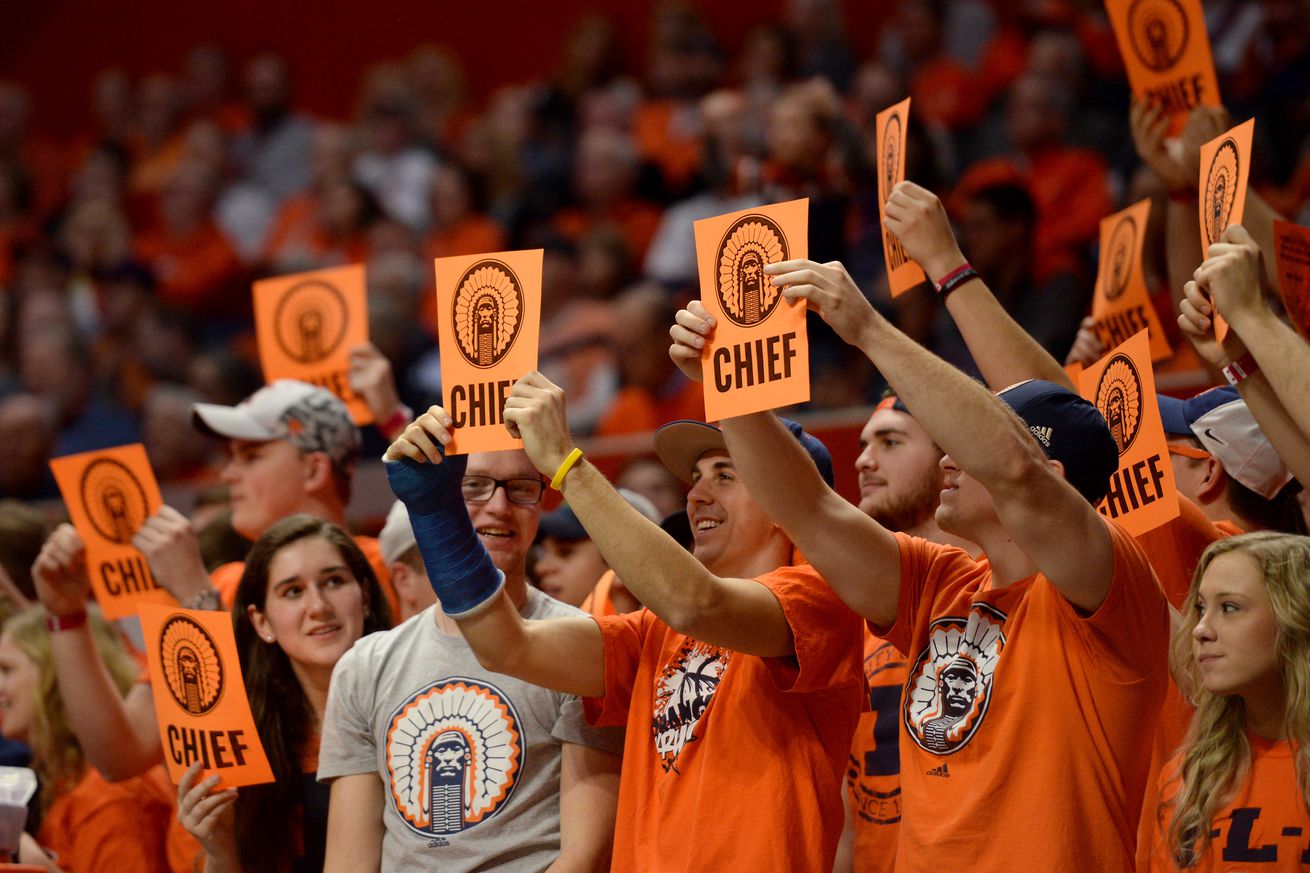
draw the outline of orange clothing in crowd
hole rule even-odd
[[[627,386],[619,390],[606,413],[596,428],[596,436],[609,436],[622,434],[650,432],[671,421],[687,419],[705,421],[704,395],[702,386],[698,383],[687,380],[679,374],[673,378],[680,380],[671,396],[657,398],[644,388],[637,386]]]
[[[987,107],[986,101],[978,99],[977,74],[944,53],[923,64],[914,72],[910,82],[910,93],[916,114],[954,130],[965,128],[977,122]]]
[[[89,768],[73,790],[57,798],[43,819],[36,838],[41,847],[54,855],[58,867],[65,873],[166,873],[169,869],[165,838],[176,811],[176,792],[159,766],[140,776],[117,782],[108,782],[94,768]]]
[[[1131,870],[1133,863],[1140,809],[1159,709],[1167,682],[1167,644],[1170,627],[1167,604],[1143,551],[1123,529],[1106,519],[1113,550],[1113,578],[1105,600],[1093,614],[1083,617],[1041,573],[996,589],[988,561],[976,561],[963,551],[897,533],[902,567],[896,623],[881,635],[907,655],[911,666],[902,707],[900,747],[904,809],[900,845],[896,869],[902,873],[934,873],[966,866],[973,871],[1013,871],[1017,862],[1028,870]]]
[[[365,536],[354,536],[354,540],[366,557],[376,576],[389,607],[393,621],[397,620],[400,614],[398,598],[390,578],[386,562],[383,558],[376,538]],[[211,583],[219,593],[221,601],[225,608],[231,608],[244,570],[244,562],[231,562],[216,567],[212,572],[210,578]]]
[[[638,150],[643,158],[659,167],[666,184],[672,189],[679,190],[687,186],[701,165],[702,157],[699,113],[695,105],[672,100],[658,100],[644,103],[637,109],[632,124],[632,134]]]
[[[468,215],[448,228],[431,233],[426,240],[426,255],[430,258],[498,252],[504,250],[506,245],[505,231],[497,222],[483,215],[474,213]]]
[[[852,742],[847,775],[847,792],[850,822],[854,833],[852,857],[852,873],[892,873],[895,867],[901,808],[899,734],[901,697],[908,671],[906,659],[893,645],[870,633],[866,626],[864,648],[864,674],[869,697],[870,711],[862,713]]]
[[[157,281],[156,290],[162,303],[196,313],[221,312],[231,309],[231,295],[241,271],[241,264],[237,253],[225,235],[211,221],[189,234],[176,236],[162,228],[146,232],[137,237],[136,256],[151,268]]]
[[[310,269],[365,262],[369,246],[363,234],[356,234],[345,240],[332,240],[322,230],[317,220],[318,198],[310,192],[290,197],[282,206],[275,216],[262,256],[264,262],[275,267],[290,266],[295,269]]]
[[[658,207],[637,199],[628,199],[613,206],[601,213],[579,207],[571,207],[560,211],[555,218],[555,226],[558,232],[569,240],[576,242],[595,232],[609,230],[616,232],[625,242],[634,263],[642,263],[650,243],[659,227],[663,213]]]
[[[601,576],[592,592],[586,597],[580,607],[582,611],[596,618],[618,614],[610,595],[616,575],[612,569],[607,569]]]
[[[1196,866],[1186,868],[1187,873],[1298,873],[1310,869],[1310,813],[1297,782],[1293,746],[1289,741],[1273,741],[1248,733],[1252,751],[1252,765],[1249,775],[1231,800],[1221,808],[1212,823],[1212,837],[1209,848]],[[1157,810],[1149,868],[1150,873],[1178,873],[1171,857],[1169,833],[1174,813],[1173,800],[1181,789],[1179,770],[1182,758],[1175,757],[1161,777],[1160,794],[1167,799]]]
[[[809,565],[785,566],[756,578],[778,598],[795,639],[795,656],[761,659],[702,643],[672,630],[647,610],[596,619],[604,638],[605,696],[583,700],[589,722],[597,726],[627,725],[612,868],[615,873],[751,870],[805,873],[831,868],[844,817],[840,793],[843,768],[862,703],[864,685],[860,667],[860,623]]]

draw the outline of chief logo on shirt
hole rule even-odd
[[[1213,244],[1218,242],[1227,226],[1236,199],[1240,163],[1237,142],[1229,136],[1220,144],[1208,168],[1206,185],[1203,195],[1203,215],[1208,243]]]
[[[491,367],[503,359],[519,335],[524,307],[524,297],[520,282],[512,269],[498,260],[488,259],[476,263],[465,272],[457,287],[453,308],[453,321],[456,343],[462,355],[470,365],[481,368]]]
[[[88,465],[81,478],[80,491],[84,508],[96,532],[106,540],[122,545],[129,545],[133,537],[146,520],[148,513],[148,501],[142,485],[127,466],[110,458],[100,458]]]
[[[1102,270],[1105,299],[1112,301],[1117,299],[1125,292],[1132,274],[1136,236],[1136,226],[1132,216],[1125,216],[1115,226],[1110,235],[1110,241],[1107,247],[1107,261]]]
[[[277,344],[290,359],[303,364],[313,364],[325,359],[333,353],[344,339],[349,320],[349,312],[344,296],[335,286],[318,279],[311,279],[297,284],[288,289],[277,303],[274,318],[274,333]]]
[[[783,230],[775,221],[763,215],[751,214],[742,217],[729,226],[718,249],[718,270],[715,287],[724,312],[731,321],[740,326],[749,326],[761,323],[768,318],[781,298],[781,287],[773,284],[763,270],[765,265],[787,259],[789,250]]]
[[[911,737],[923,750],[940,755],[952,754],[967,745],[981,725],[989,708],[995,667],[1005,644],[1003,627],[1006,615],[985,603],[974,603],[967,618],[955,616],[938,619],[930,626],[928,641],[910,674],[903,703],[904,722]]]
[[[1101,376],[1096,393],[1096,406],[1105,419],[1121,455],[1129,449],[1139,431],[1142,418],[1141,404],[1143,392],[1140,376],[1130,357],[1123,354],[1116,354],[1107,365]]]
[[[174,615],[165,622],[160,635],[160,658],[166,685],[177,704],[189,714],[199,716],[211,711],[222,696],[224,685],[224,670],[217,646],[207,631],[198,623],[185,615]]]
[[[709,705],[728,665],[731,652],[688,639],[662,670],[656,685],[651,735],[664,770],[677,772],[677,759],[687,744],[697,739],[695,730],[701,717]]]
[[[386,735],[386,751],[391,799],[396,811],[411,830],[422,836],[447,835],[470,829],[496,815],[507,805],[527,758],[518,715],[506,694],[485,681],[453,676],[439,681],[416,693],[395,711]]]
[[[1187,16],[1177,0],[1135,0],[1129,10],[1130,42],[1134,53],[1145,66],[1156,72],[1162,72],[1171,68],[1181,59],[1187,45],[1189,35]]]

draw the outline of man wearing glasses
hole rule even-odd
[[[439,601],[392,630],[363,638],[336,665],[322,731],[318,778],[332,784],[327,873],[359,869],[472,871],[504,867],[520,870],[594,870],[607,864],[616,808],[622,732],[588,727],[578,696],[555,692],[484,669]],[[526,557],[537,530],[545,483],[523,451],[471,454],[461,485],[464,503],[477,535],[505,580],[504,591],[525,619],[583,616],[527,584]]]

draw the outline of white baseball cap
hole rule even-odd
[[[260,442],[287,440],[304,452],[324,451],[338,468],[351,471],[357,462],[361,439],[360,433],[344,403],[327,389],[296,380],[278,380],[262,388],[235,406],[199,403],[193,406],[193,424],[201,432],[212,437]]]

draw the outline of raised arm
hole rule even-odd
[[[794,639],[780,603],[768,588],[753,580],[717,576],[623,499],[601,472],[583,459],[568,472],[562,484],[562,493],[605,559],[635,597],[673,629],[707,643],[758,656],[781,657],[794,655]],[[518,380],[505,405],[505,420],[515,434],[522,437],[528,455],[543,474],[551,477],[574,449],[565,418],[563,391],[537,372]]]
[[[1076,391],[1064,369],[998,302],[982,278],[978,277],[964,283],[946,297],[945,304],[988,386],[997,391],[1029,379],[1044,379]],[[944,208],[936,194],[906,180],[894,187],[886,205],[886,225],[931,281],[936,282],[967,263],[956,241]]]
[[[61,697],[65,705],[70,725],[92,766],[113,782],[141,774],[162,760],[162,751],[149,687],[136,684],[125,699],[121,696],[98,653],[88,623],[51,634],[51,643]],[[49,536],[31,571],[39,600],[52,616],[70,616],[85,610],[89,589],[83,543],[72,525],[62,524]]]
[[[468,458],[460,454],[446,458],[442,447],[450,441],[451,418],[436,405],[406,428],[386,452],[387,473],[393,491],[406,506],[430,581],[445,613],[459,622],[461,632],[484,667],[542,686],[581,696],[600,697],[604,692],[603,640],[598,626],[591,618],[560,618],[537,621],[524,620],[503,589],[503,577],[490,560],[470,521],[459,487]]]
[[[1088,612],[1097,609],[1107,593],[1112,579],[1113,557],[1109,535],[1094,508],[1057,472],[1023,422],[987,389],[905,336],[874,310],[839,263],[823,265],[808,261],[785,261],[764,268],[789,300],[804,299],[843,339],[861,349],[877,367],[926,431],[963,471],[983,485],[990,494],[1002,525],[1019,548],[1069,601]]]
[[[562,748],[559,801],[560,807],[560,856],[546,869],[546,873],[602,873],[609,870],[616,817],[619,781],[622,757],[608,752],[573,743],[565,743]]]
[[[381,869],[382,847],[385,831],[383,816],[386,799],[385,787],[378,773],[372,772],[339,777],[332,782],[325,859],[323,873],[376,873]]]
[[[146,558],[153,576],[158,583],[172,594],[181,605],[191,608],[219,608],[218,592],[213,586],[204,564],[195,530],[190,520],[173,507],[165,505],[146,520],[131,542]]]

